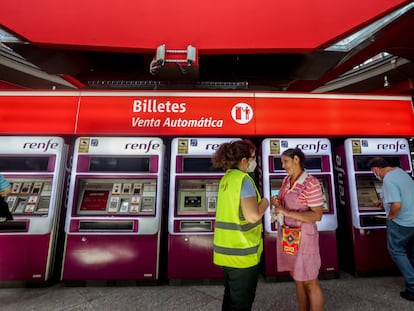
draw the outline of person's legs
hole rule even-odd
[[[409,255],[409,259],[412,266],[414,267],[414,236],[408,243],[407,247],[407,251]]]
[[[318,279],[314,279],[316,280],[312,280],[303,282],[310,306],[310,310],[315,311],[322,311],[324,308],[324,300],[322,290],[319,283]]]
[[[257,285],[259,273],[259,269],[258,265],[253,267],[247,268],[230,268],[226,267],[222,269],[225,271],[225,280],[226,284],[225,291],[225,295],[223,302],[222,310],[247,310],[245,311],[251,310],[254,301]]]
[[[387,246],[391,257],[397,266],[403,276],[405,280],[406,284],[408,290],[414,293],[414,268],[409,259],[407,253],[407,246],[410,240],[412,240],[414,236],[414,228],[400,226],[393,221],[387,220]]]
[[[231,268],[223,267],[224,279],[224,286],[225,286],[223,299],[222,304],[222,311],[231,310],[231,300],[230,293],[229,282],[230,272]]]
[[[296,294],[299,308],[297,309],[300,311],[309,311],[309,302],[305,287],[304,282],[294,280],[296,281],[294,281],[296,289]]]

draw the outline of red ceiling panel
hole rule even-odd
[[[184,48],[190,44],[197,47],[201,53],[218,53],[243,52],[247,53],[293,51],[309,51],[354,30],[359,27],[396,7],[408,2],[399,0],[382,0],[370,1],[350,0],[346,1],[314,0],[281,1],[269,0],[256,1],[244,0],[212,0],[208,1],[172,0],[149,1],[123,0],[112,1],[92,0],[56,0],[2,0],[2,8],[0,12],[0,22],[3,26],[37,45],[60,45],[79,49],[144,51],[165,43],[168,48]]]

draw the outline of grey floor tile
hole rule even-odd
[[[224,289],[222,285],[165,285],[143,286],[98,286],[70,287],[60,283],[49,287],[39,288],[0,288],[0,311],[115,311],[119,310],[126,311],[209,311],[221,310],[221,302]],[[324,294],[326,311],[383,311],[394,310],[403,311],[414,310],[414,302],[406,301],[399,296],[399,292],[404,289],[404,282],[400,276],[381,277],[355,277],[342,273],[338,279],[320,281]],[[294,283],[290,281],[276,282],[270,282],[260,279],[253,308],[254,311],[270,310],[285,311],[297,311]]]

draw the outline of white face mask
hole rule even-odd
[[[380,181],[382,181],[382,178],[376,174],[374,172],[374,176]]]
[[[255,169],[257,165],[257,163],[255,159],[253,159],[253,160],[249,162],[247,169],[247,172],[251,173],[254,172]]]
[[[382,178],[373,171],[372,171],[374,175],[377,179],[377,180],[382,181]]]

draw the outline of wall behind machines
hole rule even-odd
[[[138,92],[84,91],[68,92],[14,91],[0,93],[0,135],[17,135],[62,136],[71,148],[76,137],[89,136],[162,136],[167,149],[166,154],[170,154],[169,149],[172,138],[180,136],[215,137],[247,137],[252,139],[258,147],[265,138],[277,136],[294,137],[327,137],[339,141],[351,136],[365,137],[414,137],[414,117],[412,99],[406,96],[381,96],[302,94],[244,92],[168,92],[152,91]],[[168,215],[165,207],[161,226],[165,236]],[[165,263],[160,263],[160,272],[165,269]],[[166,163],[171,160],[166,156]]]

